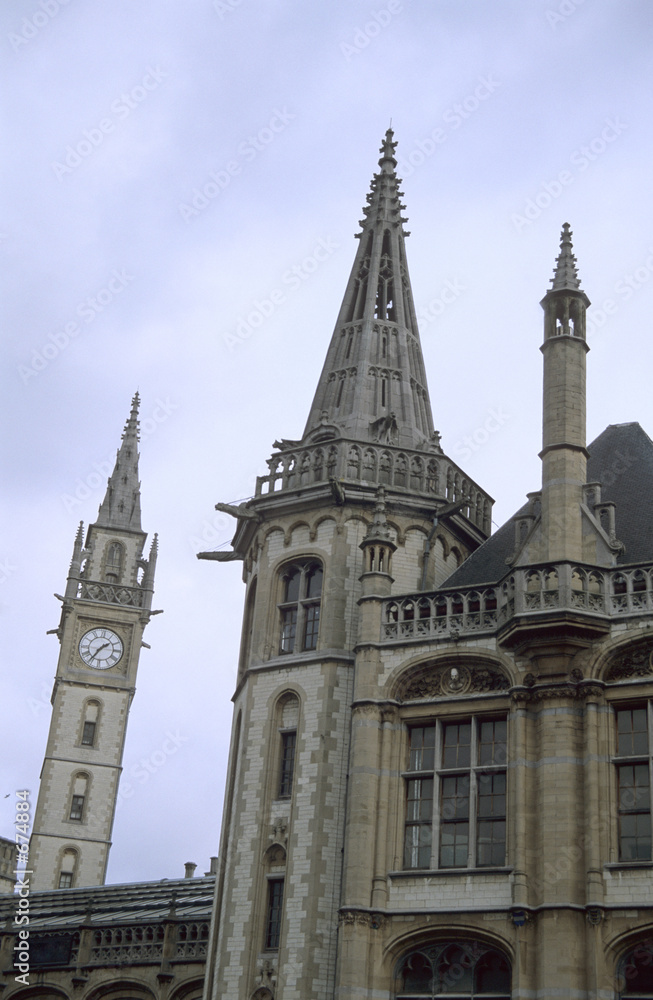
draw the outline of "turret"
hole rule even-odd
[[[586,340],[586,310],[591,302],[581,289],[573,253],[570,226],[565,222],[551,288],[541,302],[544,313],[544,342],[541,349],[544,356],[542,469],[542,560],[583,560],[581,509],[583,490],[587,477],[586,418],[586,354],[589,349]]]

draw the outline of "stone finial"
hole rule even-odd
[[[390,527],[387,522],[386,512],[385,491],[382,486],[377,489],[373,520],[368,526],[365,538],[365,542],[372,541],[391,541],[392,539]]]
[[[551,291],[566,290],[580,290],[580,281],[578,276],[571,238],[573,234],[568,223],[563,223],[560,244],[560,252],[556,261],[554,276],[551,280],[552,286]]]

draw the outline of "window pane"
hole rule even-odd
[[[96,723],[87,721],[84,724],[81,744],[87,746],[93,746],[94,744]]]
[[[471,763],[471,723],[444,725],[443,768],[468,767]]]
[[[85,796],[73,795],[72,797],[70,814],[69,818],[72,820],[82,820],[84,803]]]
[[[502,866],[505,862],[505,841],[506,825],[504,820],[479,820],[477,831],[477,863],[479,867],[492,866]]]
[[[428,727],[416,727],[411,730],[410,757],[409,758],[409,770],[432,770],[434,766],[435,728],[433,725]]]
[[[58,888],[63,889],[72,887],[72,881],[73,877],[72,873],[65,872],[61,872],[59,878],[59,883]]]
[[[402,992],[422,994],[430,997],[432,993],[432,985],[433,973],[431,964],[427,957],[419,953],[410,956],[405,962],[402,971]]]
[[[297,602],[299,599],[299,591],[301,576],[301,572],[299,569],[295,569],[285,578],[284,599],[284,603]]]
[[[296,739],[296,732],[288,732],[282,734],[282,749],[281,770],[279,792],[279,797],[287,797],[291,796],[294,770]]]
[[[297,619],[297,608],[292,608],[281,611],[282,628],[281,643],[281,652],[293,652],[295,643]]]
[[[480,959],[476,966],[474,974],[475,982],[475,994],[490,993],[496,993],[509,994],[511,986],[510,967],[506,959],[498,953],[491,952]]]
[[[469,775],[459,775],[457,776],[447,776],[442,779],[441,816],[443,822],[469,818]]]
[[[279,949],[281,921],[281,915],[283,900],[283,886],[284,884],[282,879],[269,880],[268,887],[268,910],[265,945],[266,949]]]
[[[479,764],[505,764],[507,755],[506,738],[506,720],[501,720],[481,721],[479,737]]]
[[[433,793],[434,779],[414,779],[409,781],[407,791],[407,821],[405,839],[404,864],[406,868],[429,868],[431,864]]]
[[[437,968],[437,975],[438,993],[446,994],[471,994],[472,984],[472,975],[473,955],[469,950],[456,946],[447,948],[439,960]]]
[[[311,605],[305,608],[305,625],[304,650],[316,649],[319,627],[319,623],[320,605]]]
[[[478,817],[505,817],[506,799],[506,776],[504,772],[489,774],[479,774],[477,779],[478,791]]]
[[[313,598],[321,596],[323,573],[321,567],[316,566],[309,570],[307,577],[306,594],[306,598]]]
[[[619,710],[617,714],[617,754],[624,756],[644,755],[648,753],[648,745],[646,707],[633,709]]]

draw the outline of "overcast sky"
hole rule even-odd
[[[191,859],[202,873],[217,852],[243,594],[240,565],[197,562],[195,551],[228,546],[234,523],[213,505],[250,497],[276,437],[301,436],[355,251],[354,238],[384,132],[392,119],[411,235],[407,248],[435,419],[445,452],[496,499],[495,522],[501,525],[540,483],[542,298],[549,285],[563,221],[571,224],[583,287],[593,302],[588,340],[588,440],[609,424],[635,420],[652,431],[651,356],[653,253],[651,46],[653,7],[647,0],[377,0],[95,0],[4,0],[0,12],[4,161],[0,218],[5,356],[2,377],[5,483],[0,552],[0,605],[4,648],[0,804],[0,834],[11,837],[15,789],[30,788],[34,805],[50,716],[49,702],[58,651],[55,629],[77,524],[94,521],[134,391],[142,396],[141,464],[143,528],[161,538],[154,607],[166,610],[148,626],[129,726],[109,882],[178,877]]]

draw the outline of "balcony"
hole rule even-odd
[[[570,612],[603,619],[626,618],[653,614],[653,566],[646,565],[624,568],[604,569],[570,563],[558,563],[514,569],[499,585],[453,589],[444,588],[436,592],[411,594],[387,599],[383,602],[382,613],[381,642],[451,639],[494,633],[512,620],[521,617],[545,617],[556,611]]]

